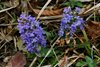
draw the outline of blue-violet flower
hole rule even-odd
[[[23,12],[20,16],[20,18],[18,20],[18,24],[17,28],[19,29],[20,36],[23,41],[24,45],[25,43],[26,49],[27,50],[31,53],[38,52],[38,46],[41,45],[43,47],[47,46],[46,45],[46,41],[44,36],[45,32],[44,32],[43,28],[41,28],[40,24],[39,26],[39,21],[36,20],[35,17],[30,16],[32,15],[28,15],[24,13]]]
[[[60,27],[58,35],[61,36],[65,36],[63,35],[67,32],[65,31],[70,32],[70,36],[73,37],[73,35],[76,31],[78,28],[82,30],[84,29],[84,25],[83,27],[84,23],[83,17],[82,19],[80,16],[78,16],[79,11],[80,13],[80,8],[78,7],[76,7],[75,11],[72,11],[71,7],[67,7],[69,8],[65,8],[63,11],[63,18],[61,20]]]

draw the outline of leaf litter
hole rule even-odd
[[[37,56],[37,55],[41,56],[41,54],[32,54],[28,53],[25,49],[24,50],[25,44],[21,41],[19,32],[16,26],[17,26],[18,22],[17,21],[18,18],[22,12],[25,12],[32,15],[32,16],[37,17],[43,7],[47,1],[45,0],[44,1],[40,0],[29,0],[31,1],[25,0],[4,0],[0,0],[0,49],[0,66],[3,67],[22,67],[26,66],[27,67],[31,64],[35,67],[39,66],[37,65],[45,66],[43,67],[47,66],[54,67],[52,66],[67,67],[73,66],[72,67],[83,65],[86,66],[91,66],[90,64],[93,63],[92,66],[97,65],[100,66],[100,61],[99,63],[100,57],[100,19],[99,21],[100,15],[100,8],[99,10],[100,5],[99,0],[95,1],[91,0],[76,0],[78,1],[70,0],[72,1],[66,0],[54,0],[56,1],[51,0],[51,2],[49,4],[43,11],[38,19],[41,20],[41,24],[44,29],[49,35],[47,39],[47,46],[44,50],[48,55],[43,57],[39,57]],[[79,32],[75,33],[73,39],[70,39],[69,36],[69,32],[66,33],[66,37],[63,37],[59,39],[56,41],[57,38],[55,37],[58,37],[58,33],[59,27],[61,20],[63,12],[63,9],[69,6],[73,6],[74,7],[73,10],[76,6],[74,4],[78,2],[81,5],[77,6],[80,7],[82,4],[83,6],[79,15],[80,16],[86,20],[85,22],[86,22],[85,26],[85,30],[88,37],[89,38],[90,48],[88,47],[87,46],[88,43],[86,42],[82,32],[78,31]],[[69,4],[68,6],[64,5],[65,4],[68,2],[72,2],[73,1],[74,6]],[[91,49],[91,55],[87,53],[85,47],[90,50]],[[53,46],[53,52],[51,48],[53,43],[57,45]],[[34,57],[38,57],[38,58],[34,61]],[[46,48],[50,49],[50,50],[45,50]],[[91,60],[91,62],[89,63],[86,62],[89,61]],[[35,63],[33,65],[32,62],[33,60],[34,62]],[[41,51],[41,53],[45,53],[42,51]],[[42,50],[42,48],[38,48],[40,49]],[[58,58],[58,60],[56,59],[54,58]],[[89,19],[87,20],[85,19]],[[49,52],[47,51],[51,51]],[[43,59],[43,63],[42,61]],[[23,52],[20,52],[21,51]]]

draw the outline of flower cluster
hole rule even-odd
[[[76,15],[80,12],[80,8],[76,7],[75,11],[72,11],[71,7],[67,7],[69,8],[65,8],[63,11],[63,18],[61,20],[60,28],[59,32],[59,36],[65,36],[63,35],[67,32],[65,31],[70,32],[70,36],[73,37],[73,35],[76,31],[78,28],[82,30],[84,29],[83,24],[84,26],[84,22],[83,18],[82,18],[79,16]]]
[[[30,16],[32,15],[28,15],[24,13],[23,12],[20,16],[19,20],[18,18],[18,22],[19,22],[17,27],[19,30],[20,36],[23,41],[24,45],[25,43],[26,49],[27,50],[31,53],[36,52],[38,52],[38,50],[37,50],[39,45],[43,46],[44,48],[46,45],[46,41],[44,36],[43,36],[45,33],[39,24],[39,23],[35,18],[35,17]]]

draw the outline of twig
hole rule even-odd
[[[42,20],[45,20],[56,19],[62,18],[62,15],[57,15],[55,16],[49,16],[41,17],[38,19]]]
[[[12,15],[7,11],[5,12],[13,19]],[[3,7],[1,7],[2,9],[3,11]]]
[[[90,16],[86,18],[86,22],[87,21],[94,15],[92,13]]]
[[[0,24],[0,26],[9,26],[12,25],[10,26],[14,25],[18,25],[18,23],[13,23],[11,24]]]
[[[37,55],[33,60],[31,64],[30,63],[29,67],[33,67],[33,65],[37,59]]]
[[[44,10],[48,5],[51,1],[52,0],[48,0],[39,13],[37,17],[38,20]]]
[[[94,11],[94,9],[98,10],[99,9],[100,5],[100,3],[98,3],[98,4],[91,8],[85,12],[83,13],[85,14],[89,13],[91,11],[95,12]],[[97,7],[98,9],[96,9]]]
[[[13,37],[15,49],[17,52],[17,48],[16,39],[17,38]]]
[[[76,60],[80,58],[78,55],[77,58],[76,58],[65,67],[70,67]]]
[[[58,36],[57,40],[55,41],[47,53],[44,58],[38,66],[39,67],[40,67],[42,63],[43,63],[47,56],[49,55],[56,43],[56,42],[57,41],[61,38],[59,37]]]
[[[0,13],[7,11],[16,7],[11,7],[6,9],[0,10]]]
[[[5,42],[0,48],[1,50],[7,42]]]
[[[34,11],[29,1],[30,0],[27,0],[27,2],[32,11],[34,12]]]

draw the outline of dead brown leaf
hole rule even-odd
[[[91,21],[90,20],[86,26],[86,31],[89,37],[90,37],[94,42],[96,38],[100,37],[100,22]]]
[[[60,15],[61,14],[63,9],[50,10],[46,10],[48,9],[44,10],[42,14],[41,15],[45,16],[49,16]],[[37,16],[39,14],[40,10],[38,9],[33,9],[34,12]]]
[[[24,55],[20,52],[18,52],[13,56],[12,57],[6,66],[7,67],[24,67],[25,63],[26,65],[26,60]]]
[[[63,46],[65,43],[65,39],[62,39],[62,38],[56,42],[59,46]]]
[[[59,67],[65,67],[68,63],[68,58],[69,57],[65,56],[59,61],[59,64],[58,62]]]
[[[66,44],[69,44],[70,43],[70,39],[69,38],[65,38]]]

